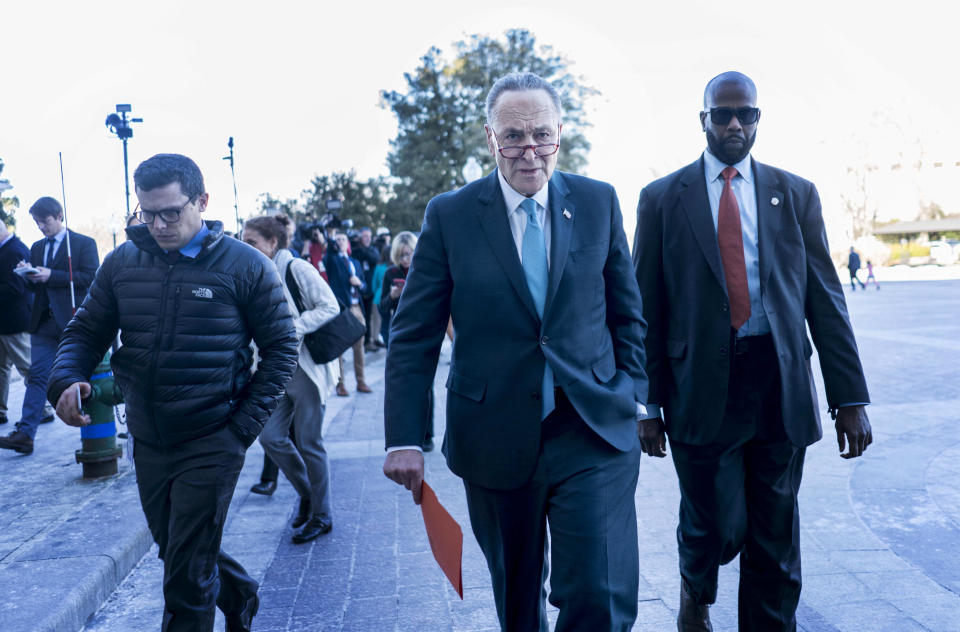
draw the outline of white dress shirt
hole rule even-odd
[[[508,219],[517,250],[522,263],[522,244],[524,234],[528,221],[526,212],[519,206],[527,197],[514,190],[507,182],[502,173],[498,169],[498,175],[505,204]],[[548,185],[546,185],[531,197],[537,204],[537,215],[544,237],[547,255],[548,271],[550,264],[551,229],[548,212]]]
[[[45,237],[44,251],[41,265],[46,266],[47,258],[49,253],[49,260],[51,263],[56,255],[63,240],[66,235],[66,229],[64,226],[57,234],[53,236],[54,240],[52,247],[52,252],[47,253],[51,246],[50,242],[45,240],[49,239]]]

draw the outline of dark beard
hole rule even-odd
[[[709,128],[706,132],[708,147],[711,153],[723,163],[729,165],[733,165],[741,161],[749,154],[756,139],[756,130],[751,137],[745,139],[742,145],[728,145],[719,141],[717,137]]]

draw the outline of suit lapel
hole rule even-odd
[[[703,161],[703,157],[686,168],[680,179],[681,183],[680,200],[697,241],[708,264],[721,286],[726,292],[726,285],[717,240],[716,230],[714,226],[705,181]]]
[[[67,255],[67,241],[70,237],[70,232],[68,229],[60,243],[55,254],[50,263],[50,269],[67,269],[66,261]],[[62,262],[64,264],[58,267]]]
[[[575,216],[575,208],[567,196],[569,191],[561,175],[555,171],[550,181],[548,192],[549,218],[551,229],[550,265],[548,287],[544,310],[545,319],[560,282],[568,255]]]
[[[536,320],[540,320],[527,284],[507,217],[507,213],[496,170],[487,176],[478,196],[478,220],[490,247],[521,300]]]
[[[769,167],[753,161],[757,204],[757,210],[760,274],[760,282],[762,289],[765,285],[773,266],[777,237],[780,230],[784,203],[784,194],[779,188],[780,184],[774,173]]]

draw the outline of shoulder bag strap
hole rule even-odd
[[[304,306],[299,288],[295,278],[292,274],[292,262],[287,265],[285,276],[286,285],[292,296],[295,304],[300,314],[304,312]]]

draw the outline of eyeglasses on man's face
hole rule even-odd
[[[142,209],[137,205],[134,215],[144,224],[153,224],[158,215],[165,223],[170,224],[179,222],[183,211],[189,204],[195,200],[195,197],[191,197],[185,204],[178,208],[174,207],[154,211],[150,210]]]
[[[504,157],[510,159],[520,159],[528,149],[532,149],[535,155],[542,157],[553,155],[558,151],[559,147],[560,126],[558,125],[555,135],[552,130],[539,130],[534,133],[534,140],[538,141],[538,144],[522,145],[512,145],[508,143],[516,143],[523,140],[524,135],[513,131],[507,132],[504,136],[504,140],[508,145],[502,145],[500,139],[495,130],[491,129],[497,144],[499,153]]]
[[[758,121],[760,114],[760,109],[756,107],[743,107],[739,108],[721,107],[715,107],[704,111],[705,114],[709,113],[711,122],[716,125],[723,126],[727,125],[735,115],[741,125],[752,125]]]

